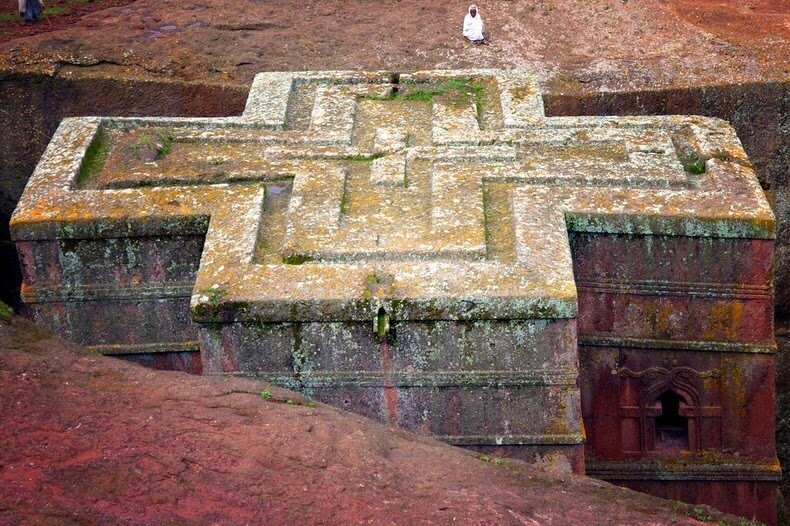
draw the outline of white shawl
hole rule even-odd
[[[476,5],[472,4],[469,8],[464,20],[463,27],[463,36],[472,41],[484,39],[483,33],[484,25],[479,10]],[[472,17],[470,13],[473,8],[477,11],[476,16]]]

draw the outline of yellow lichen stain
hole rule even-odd
[[[510,93],[515,103],[516,102],[520,102],[525,99],[532,98],[536,96],[536,92],[532,87],[528,85],[524,85],[511,89]]]
[[[652,304],[645,307],[646,333],[651,335],[655,338],[671,338],[674,325],[673,315],[676,311],[673,307],[669,305]]]
[[[703,339],[708,340],[715,340],[738,341],[739,331],[742,324],[743,318],[743,305],[741,301],[736,300],[731,302],[716,305],[711,308],[709,317],[702,335]]]
[[[546,427],[546,432],[550,434],[565,434],[569,432],[569,414],[567,405],[564,397],[560,397],[554,405],[549,420]]]
[[[734,364],[725,369],[727,381],[722,383],[723,398],[725,403],[731,408],[731,412],[737,411],[742,412],[746,408],[749,383],[747,376],[742,368]]]

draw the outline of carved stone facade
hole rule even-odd
[[[677,365],[677,360],[673,360],[671,367],[652,367],[638,371],[633,371],[625,367],[619,369],[620,381],[620,400],[621,450],[623,454],[642,454],[653,451],[686,450],[690,451],[715,450],[721,448],[721,419],[719,370],[701,372],[689,367]],[[702,380],[716,378],[715,383]]]
[[[196,372],[253,376],[302,390],[320,399],[385,422],[485,452],[561,462],[570,468],[662,495],[705,502],[771,522],[778,473],[773,438],[772,253],[775,221],[737,138],[726,122],[700,117],[546,118],[535,79],[526,74],[493,70],[423,72],[401,76],[378,72],[265,73],[257,76],[243,117],[221,119],[85,118],[65,120],[45,153],[11,221],[25,276],[23,298],[32,317],[59,333],[108,354]]]

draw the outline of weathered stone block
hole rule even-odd
[[[539,447],[543,444],[565,452],[573,467],[580,471],[581,433],[578,391],[575,323],[571,320],[441,321],[394,322],[386,339],[379,339],[368,323],[331,322],[315,323],[241,323],[207,324],[202,327],[203,371],[233,373],[260,378],[303,391],[322,400],[406,429],[436,435],[448,442],[471,447],[496,446],[503,452],[522,457],[521,446]]]
[[[200,345],[200,366],[190,354],[180,365],[206,373],[247,375],[269,379],[374,418],[478,450],[538,460],[556,459],[572,469],[661,492],[670,486],[679,498],[698,499],[708,487],[714,504],[736,512],[754,510],[746,492],[760,492],[767,506],[778,475],[773,438],[772,252],[775,220],[737,138],[726,122],[702,117],[545,118],[538,86],[530,75],[493,69],[392,75],[384,72],[267,73],[257,76],[243,117],[218,119],[66,119],[60,127],[29,184],[11,223],[26,270],[25,299],[33,316],[64,334],[108,352],[136,355],[141,362]],[[583,458],[582,414],[588,435],[587,459]],[[771,508],[758,516],[771,522]]]

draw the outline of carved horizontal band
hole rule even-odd
[[[573,446],[582,444],[584,441],[584,435],[576,433],[571,433],[567,434],[544,434],[522,435],[440,435],[434,437],[452,445],[461,446],[489,445],[498,446],[521,446],[525,445],[544,446]]]
[[[131,300],[149,300],[169,298],[191,298],[193,283],[172,283],[174,284],[138,285],[129,286],[109,285],[52,286],[31,287],[27,286],[23,287],[21,294],[23,302],[28,304],[41,303],[55,303],[73,301]]]
[[[378,372],[336,371],[314,372],[298,374],[252,372],[254,373],[215,373],[253,378],[281,385],[290,385],[296,383],[307,388],[334,388],[357,387],[365,388],[392,387],[416,388],[455,387],[483,388],[488,387],[528,387],[561,386],[575,388],[577,380],[576,371],[559,369],[551,371],[452,371],[430,372],[398,372],[387,374]]]
[[[106,355],[143,354],[149,354],[179,352],[192,352],[199,351],[199,343],[196,341],[187,341],[185,342],[164,342],[137,344],[115,344],[89,345],[85,347],[91,351]]]
[[[684,282],[672,282],[649,280],[610,280],[600,279],[596,280],[576,279],[576,286],[579,291],[603,293],[625,294],[670,296],[764,300],[772,300],[774,296],[772,285],[754,285],[731,283],[706,283]]]
[[[702,406],[694,408],[695,414],[704,418],[721,418],[722,408],[717,406]],[[644,413],[644,408],[637,406],[619,406],[618,415],[623,418],[641,418]]]
[[[730,464],[725,463],[680,465],[676,462],[671,466],[656,464],[617,462],[593,462],[587,461],[585,469],[587,475],[606,480],[674,481],[682,480],[717,481],[759,481],[776,482],[781,479],[781,472],[778,463]]]
[[[638,281],[620,282],[576,280],[577,290],[604,293],[696,297],[710,297],[734,299],[757,299],[770,300],[774,298],[771,286],[760,286],[729,284],[674,283]],[[171,284],[126,286],[112,285],[94,285],[25,287],[22,291],[22,299],[27,303],[61,302],[78,300],[83,301],[130,299],[156,299],[164,297],[188,297],[192,294],[193,283],[177,283]]]
[[[702,351],[713,352],[752,353],[775,354],[777,347],[774,341],[763,343],[754,343],[706,341],[672,340],[637,338],[606,335],[579,335],[578,340],[579,346],[618,347],[644,349],[667,350]]]

